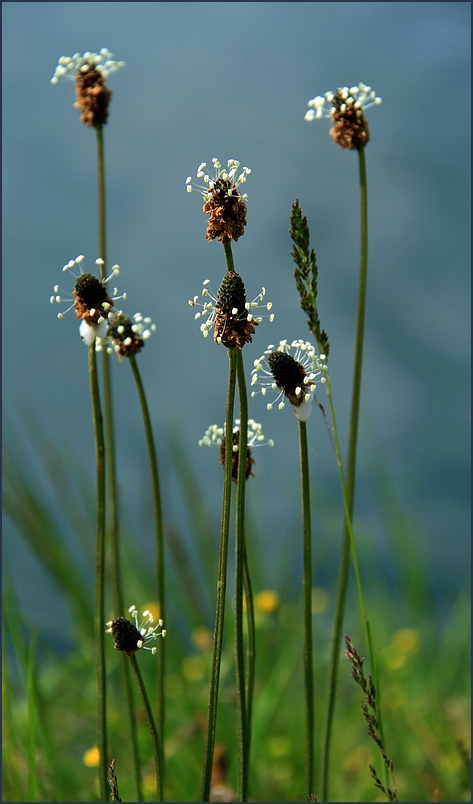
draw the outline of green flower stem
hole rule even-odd
[[[223,243],[227,270],[227,272],[234,272],[235,270],[233,256],[232,252],[231,241]]]
[[[106,458],[106,473],[108,488],[108,529],[110,541],[113,598],[117,616],[122,616],[124,612],[120,567],[118,514],[114,426],[110,357],[105,349],[102,355]],[[107,259],[106,236],[106,205],[104,145],[103,126],[96,126],[98,190],[98,230],[99,254],[104,263],[100,266],[100,278],[105,280]],[[141,787],[141,775],[136,726],[134,714],[131,681],[128,663],[125,656],[122,663],[129,731],[131,743],[134,774],[138,801],[142,802],[143,798]]]
[[[108,801],[107,775],[108,771],[107,747],[106,700],[106,683],[104,639],[105,635],[104,575],[105,539],[105,517],[106,511],[105,488],[105,447],[103,426],[98,383],[95,343],[89,345],[89,379],[95,440],[96,458],[96,500],[97,522],[95,609],[94,611],[96,650],[98,735],[97,740],[99,752],[99,785],[101,801]]]
[[[252,727],[252,709],[254,689],[255,665],[255,648],[256,644],[255,637],[255,626],[254,605],[252,585],[249,570],[248,557],[246,545],[246,534],[245,536],[244,553],[243,557],[244,581],[244,590],[246,606],[247,620],[247,654],[246,677],[246,717],[247,731],[248,773],[249,775]]]
[[[363,357],[368,259],[368,212],[365,150],[358,150],[360,194],[360,264],[354,369],[348,450],[346,485],[343,472],[330,387],[328,379],[328,392],[334,429],[335,441],[345,509],[345,521],[343,542],[339,574],[335,621],[330,666],[330,684],[323,767],[323,783],[322,798],[325,802],[328,798],[329,765],[331,737],[340,654],[340,648],[345,610],[349,568],[350,547],[352,551],[364,630],[370,654],[371,668],[375,686],[377,681],[377,669],[373,650],[369,625],[365,611],[352,528],[355,489],[357,446]],[[382,736],[382,727],[380,721],[380,732]]]
[[[329,376],[327,371],[326,375],[326,388],[331,414],[333,434],[333,441],[339,473],[344,506],[345,520],[345,525],[351,550],[362,620],[366,642],[369,652],[371,668],[371,673],[376,690],[376,713],[381,737],[384,744],[384,737],[382,724],[376,656],[374,651],[370,626],[366,612],[355,542],[352,525],[352,516],[350,510],[348,492],[345,479],[332,396]],[[335,620],[334,635],[332,647],[330,681],[325,739],[323,770],[323,784],[325,795],[328,791],[329,762],[330,754],[330,742],[333,719],[338,671],[338,665],[339,647],[342,635],[345,598],[347,593],[342,597],[339,583]],[[328,796],[324,795],[323,800]]]
[[[100,256],[104,262],[100,267],[100,277],[102,280],[106,278],[106,264],[107,260],[106,245],[106,203],[105,180],[105,168],[104,147],[103,126],[96,126],[97,146],[98,189],[98,227],[99,249]]]
[[[157,456],[151,421],[145,392],[135,354],[128,357],[131,364],[140,402],[149,455],[152,484],[154,511],[157,561],[157,589],[160,617],[165,623],[165,589],[164,566],[164,531]],[[157,670],[158,680],[158,697],[157,706],[159,731],[161,735],[164,749],[164,680],[165,658],[164,644],[158,654]],[[164,755],[162,759],[164,770]]]
[[[211,670],[209,689],[208,714],[205,751],[201,792],[201,801],[209,802],[210,795],[216,728],[220,668],[222,651],[225,604],[228,545],[228,540],[231,506],[232,466],[232,451],[227,448],[225,457],[222,511],[217,589],[216,614]],[[228,350],[229,358],[229,372],[226,411],[226,433],[232,433],[233,427],[234,403],[236,380],[236,349],[232,348]]]
[[[144,709],[150,732],[153,748],[157,793],[157,801],[163,802],[163,783],[162,750],[158,733],[141,673],[135,654],[131,655],[130,659],[141,699]]]
[[[245,557],[245,511],[246,467],[248,424],[248,404],[242,350],[237,350],[236,355],[237,377],[239,396],[239,414],[240,420],[239,451],[236,496],[235,577],[234,609],[235,613],[235,658],[237,693],[238,727],[238,776],[237,795],[239,801],[246,801],[248,793],[249,753],[249,732],[247,718],[247,709],[245,682],[243,625],[243,596]],[[231,437],[232,430],[226,429],[226,436],[227,451],[232,442]]]
[[[299,432],[302,502],[303,522],[303,611],[304,633],[304,664],[306,711],[306,769],[307,801],[313,792],[314,732],[314,697],[313,664],[312,617],[312,565],[310,491],[307,431],[306,422],[299,421]]]

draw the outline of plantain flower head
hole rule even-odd
[[[60,58],[54,74],[51,80],[51,84],[57,84],[60,79],[71,79],[75,81],[76,91],[76,102],[74,106],[82,112],[80,118],[86,125],[100,127],[107,122],[109,105],[112,93],[107,84],[106,78],[124,66],[124,62],[114,60],[113,55],[108,49],[102,48],[99,53],[85,52],[84,54],[76,53],[72,57],[64,56]]]
[[[340,88],[333,92],[329,91],[322,96],[316,96],[308,102],[309,109],[306,113],[304,119],[309,122],[315,119],[325,118],[332,119],[334,124],[329,132],[334,142],[343,148],[362,150],[370,140],[368,124],[363,112],[372,106],[381,104],[382,100],[370,86],[361,83],[357,86]]]
[[[163,629],[163,622],[160,618],[155,626],[153,616],[147,609],[142,613],[143,620],[139,624],[138,611],[133,604],[128,611],[133,616],[134,623],[124,617],[118,617],[106,623],[107,627],[106,633],[110,634],[114,640],[114,649],[125,652],[127,656],[132,656],[137,650],[142,649],[151,650],[152,654],[156,654],[156,646],[151,648],[147,647],[146,642],[154,641],[159,637],[165,638],[167,631]]]
[[[252,397],[259,393],[266,397],[269,389],[277,393],[275,399],[267,404],[267,408],[270,412],[276,403],[280,411],[285,407],[284,396],[289,400],[298,419],[305,422],[309,419],[312,411],[312,404],[317,381],[325,384],[325,376],[321,376],[326,370],[325,355],[317,355],[314,347],[311,343],[300,340],[295,340],[290,344],[285,340],[281,340],[277,348],[271,344],[260,359],[254,360],[254,366],[252,373],[251,386],[260,386],[260,391],[252,391]]]
[[[151,335],[156,330],[156,326],[149,317],[145,317],[140,313],[135,313],[132,320],[121,311],[109,316],[105,337],[97,339],[96,351],[100,351],[105,347],[109,354],[116,353],[120,361],[127,357],[137,354],[143,349],[145,342]]]
[[[50,304],[56,304],[69,303],[68,308],[56,315],[61,321],[67,312],[74,308],[77,318],[81,319],[80,334],[85,343],[89,345],[99,337],[103,337],[107,329],[107,321],[115,301],[122,298],[126,298],[126,294],[118,295],[118,289],[114,288],[110,296],[106,284],[119,273],[119,265],[114,265],[109,276],[104,281],[91,274],[82,272],[82,263],[85,255],[80,255],[64,265],[62,271],[71,273],[75,279],[74,288],[71,295],[62,291],[58,285],[54,285],[54,293],[50,297]],[[97,265],[102,266],[105,262],[100,258],[95,261]]]
[[[267,290],[262,288],[260,293],[251,301],[247,303],[245,287],[240,275],[234,271],[230,271],[224,276],[217,295],[210,289],[210,280],[204,280],[201,296],[206,300],[200,303],[198,295],[188,302],[190,306],[203,308],[194,314],[196,321],[203,316],[208,316],[200,326],[203,336],[207,337],[210,330],[214,327],[214,341],[219,345],[223,343],[227,348],[235,347],[241,350],[245,343],[252,342],[252,336],[255,332],[255,328],[261,323],[264,317],[268,317],[271,323],[274,319],[274,314],[270,312],[272,308],[272,302],[263,302]],[[255,314],[259,310],[266,309],[268,316]]]
[[[244,166],[238,176],[240,162],[233,159],[228,160],[226,168],[222,168],[221,164],[217,158],[212,158],[213,176],[206,172],[207,163],[201,163],[197,171],[197,178],[203,181],[203,185],[194,185],[202,195],[204,200],[202,211],[209,215],[206,239],[210,241],[216,238],[222,243],[226,243],[232,240],[236,242],[243,233],[246,225],[246,204],[247,194],[241,194],[240,188],[246,181],[252,170]],[[192,177],[186,178],[186,188],[188,193],[192,193],[193,187]]]
[[[266,445],[271,447],[275,445],[272,439],[266,441],[262,431],[262,425],[258,423],[253,419],[248,419],[247,440],[246,473],[246,479],[253,475],[252,468],[255,463],[252,453],[253,448]],[[209,427],[203,437],[199,442],[199,446],[216,447],[220,448],[220,464],[225,465],[226,449],[226,436],[225,434],[226,426],[220,427],[215,424]],[[232,433],[232,480],[236,483],[238,473],[240,434],[240,420],[236,418]]]

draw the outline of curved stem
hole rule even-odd
[[[313,674],[312,608],[312,570],[311,527],[310,490],[307,433],[306,422],[299,421],[300,464],[301,470],[302,507],[303,517],[303,611],[304,633],[304,666],[306,709],[306,783],[307,801],[313,793],[314,730],[314,697]]]
[[[145,392],[135,355],[130,355],[129,357],[139,397],[147,443],[150,463],[153,497],[157,562],[157,585],[158,603],[160,612],[159,616],[165,623],[165,588],[164,565],[164,536],[162,507],[159,478],[157,455],[150,416]],[[164,748],[164,678],[165,660],[164,643],[158,654],[157,668],[158,672],[158,699],[157,703],[158,717],[158,725]]]
[[[108,491],[108,528],[111,562],[113,598],[118,617],[124,614],[120,567],[118,511],[114,425],[110,357],[106,350],[102,350],[102,357],[104,410],[106,454],[106,472]],[[103,126],[96,126],[97,148],[98,200],[98,232],[99,254],[103,262],[100,268],[100,278],[105,280],[107,259],[106,224],[105,161]],[[136,725],[134,714],[130,672],[125,656],[122,663],[129,731],[131,743],[134,774],[138,802],[142,801],[141,776]]]
[[[105,641],[104,570],[105,536],[105,447],[102,416],[100,401],[95,346],[93,342],[89,347],[88,353],[89,363],[89,379],[95,440],[96,462],[96,507],[97,517],[95,607],[94,611],[95,629],[97,684],[97,717],[99,760],[99,785],[101,801],[108,801],[107,776],[108,771],[107,750],[106,696],[105,654],[104,645]]]
[[[246,801],[248,793],[249,740],[245,680],[243,628],[243,595],[245,556],[245,505],[248,422],[248,405],[242,351],[237,349],[236,356],[237,378],[238,383],[240,428],[239,435],[239,453],[236,495],[236,527],[235,550],[235,587],[234,600],[235,622],[235,660],[237,691],[238,729],[238,787],[237,792],[239,801]],[[226,430],[227,451],[232,443],[231,430]]]
[[[231,506],[232,464],[232,451],[227,449],[225,459],[220,545],[217,588],[216,614],[209,693],[207,728],[201,794],[201,801],[209,801],[210,793],[215,740],[218,696],[220,668],[222,651],[225,605],[227,561],[228,553],[228,538]],[[229,351],[229,372],[226,411],[226,433],[231,433],[233,428],[234,401],[236,380],[236,349],[232,348]]]
[[[140,695],[142,701],[152,740],[157,791],[157,801],[163,802],[163,777],[161,757],[162,753],[159,736],[153,716],[151,708],[137,660],[135,654],[131,655],[130,659]]]

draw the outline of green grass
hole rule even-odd
[[[93,528],[93,497],[90,480],[77,468],[67,486],[53,481],[66,473],[72,458],[48,447],[42,435],[42,454],[48,455],[49,475],[42,490],[24,474],[20,452],[9,451],[5,465],[5,513],[61,591],[73,618],[70,637],[74,648],[60,654],[22,618],[5,568],[4,596],[3,757],[3,801],[98,801],[97,768],[84,765],[84,756],[96,743],[96,699],[92,613],[93,543],[77,526]],[[375,561],[369,532],[362,529],[358,556],[366,578],[366,602],[377,647],[387,748],[394,762],[399,801],[470,801],[468,768],[469,744],[469,589],[461,589],[440,620],[428,599],[418,597],[416,578],[423,575],[412,546],[404,580],[400,555],[394,556],[402,582],[394,600]],[[186,562],[185,538],[167,523],[166,531],[174,550],[166,549],[168,594],[166,678],[166,768],[165,801],[199,801],[211,655],[211,634],[206,627],[205,608],[199,600],[200,577],[214,595],[216,559],[204,554],[205,533],[212,519],[203,506],[199,480],[192,474],[181,447],[175,470],[183,485],[183,506],[199,505],[194,535],[200,559],[199,578],[192,585],[192,561]],[[302,599],[288,586],[277,591],[280,600],[272,612],[256,611],[257,649],[250,786],[251,801],[304,801],[304,689],[302,643]],[[382,801],[368,771],[370,761],[381,776],[381,758],[367,732],[360,708],[361,692],[350,677],[351,664],[342,657],[334,728],[331,801]],[[121,683],[120,659],[110,639],[106,645],[110,758],[114,760],[122,800],[134,801],[133,769]],[[326,689],[335,596],[333,586],[315,594],[313,622],[315,677],[315,780],[319,791]],[[224,785],[236,790],[236,697],[231,600],[227,604],[216,744],[226,754]],[[126,534],[123,546],[124,599],[140,607],[154,599],[154,560],[136,550],[131,534]],[[134,689],[145,800],[154,800],[153,753],[141,703]],[[416,529],[390,493],[392,505],[388,522],[390,539],[416,540]],[[361,655],[366,655],[355,590],[350,584],[345,628]],[[156,659],[144,651],[137,657],[155,711],[156,704]],[[256,597],[262,589],[261,556],[255,548],[250,524],[248,537]],[[79,570],[61,533],[66,520],[84,557],[84,570]],[[391,482],[379,474],[377,495],[384,501]],[[286,534],[277,534],[279,543],[287,547]]]

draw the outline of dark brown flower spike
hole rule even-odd
[[[112,348],[108,351],[115,351],[120,361],[125,357],[137,354],[141,351],[145,344],[145,340],[150,337],[152,333],[156,328],[149,317],[143,317],[141,313],[136,313],[133,317],[133,321],[127,316],[120,312],[110,317],[106,335],[106,341],[112,342]]]
[[[58,284],[54,286],[54,295],[50,296],[50,304],[68,302],[70,307],[57,315],[60,320],[69,310],[74,309],[77,318],[89,327],[95,328],[104,323],[109,316],[115,301],[119,299],[126,298],[126,294],[118,295],[117,287],[113,289],[113,294],[109,295],[107,284],[110,280],[119,274],[119,265],[114,265],[109,276],[105,279],[99,279],[92,274],[82,272],[83,255],[79,255],[75,260],[71,260],[62,268],[63,272],[70,271],[75,278],[75,282],[72,296],[66,297],[62,294]],[[100,257],[95,263],[103,267],[104,261]]]
[[[260,293],[251,302],[247,302],[244,284],[239,274],[229,270],[222,280],[217,296],[213,294],[209,287],[210,280],[205,280],[203,284],[202,297],[211,301],[198,302],[198,295],[188,302],[190,306],[202,307],[202,311],[196,312],[195,317],[196,321],[203,315],[207,315],[207,319],[200,327],[204,337],[208,337],[209,331],[214,327],[214,341],[218,344],[223,344],[228,348],[236,347],[241,350],[245,343],[251,342],[256,326],[262,322],[263,316],[254,316],[255,311],[263,308],[269,312],[272,308],[272,302],[262,303],[267,290],[263,287]],[[274,314],[270,313],[268,317],[271,323],[274,319]]]
[[[266,397],[268,390],[279,392],[273,402],[267,403],[267,409],[271,411],[277,402],[279,411],[285,407],[284,396],[289,400],[293,407],[296,417],[301,421],[307,421],[311,415],[312,403],[317,382],[325,383],[326,379],[324,375],[327,370],[325,359],[325,355],[317,355],[314,346],[309,342],[301,340],[295,340],[290,345],[286,339],[279,343],[277,350],[272,344],[261,357],[253,362],[251,386],[260,385],[260,391],[252,391],[252,397],[259,393]]]

